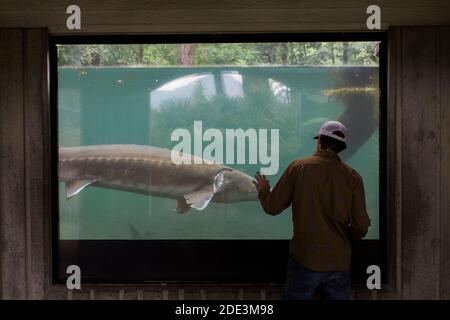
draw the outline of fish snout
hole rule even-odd
[[[241,200],[239,201],[257,201],[258,199],[258,194],[252,178],[246,176],[237,183],[237,189]]]
[[[247,190],[246,194],[247,196],[247,200],[250,201],[257,201],[259,200],[258,193],[256,187],[252,182],[251,185]]]
[[[219,175],[220,179],[216,179],[216,183],[215,201],[217,202],[230,203],[246,201],[258,201],[258,196],[256,188],[253,182],[253,178],[243,173],[236,170],[227,170],[223,171],[223,175]]]

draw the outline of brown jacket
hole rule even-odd
[[[264,209],[268,214],[275,215],[280,213],[292,204],[293,236],[290,242],[290,252],[293,257],[304,266],[315,271],[345,271],[350,269],[351,247],[351,241],[360,239],[365,236],[370,225],[370,220],[366,211],[364,188],[361,176],[353,169],[342,162],[336,153],[330,151],[320,150],[310,157],[294,161],[289,165],[272,191],[266,189],[260,191],[259,198]]]

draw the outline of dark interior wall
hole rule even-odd
[[[388,174],[389,210],[389,285],[379,292],[371,292],[363,288],[355,288],[352,295],[353,299],[438,298],[450,298],[450,205],[448,196],[450,171],[449,143],[450,131],[447,125],[450,119],[450,27],[390,28],[389,35]],[[67,292],[65,286],[50,285],[51,246],[50,242],[49,133],[49,120],[47,60],[48,29],[0,29],[0,139],[0,298],[161,299],[197,298],[202,299],[265,299],[280,298],[281,288],[273,286],[199,285],[84,286],[82,291]]]

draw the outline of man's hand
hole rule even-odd
[[[258,171],[255,176],[256,181],[252,181],[255,186],[258,193],[258,194],[263,190],[271,191],[270,190],[270,186],[269,182],[264,175],[261,175]]]

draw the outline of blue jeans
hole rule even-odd
[[[290,257],[287,267],[286,277],[286,281],[283,298],[286,300],[312,300],[317,292],[320,299],[329,300],[344,300],[349,299],[351,282],[350,271],[340,272],[320,272],[314,271],[303,266],[298,262],[294,258]]]

